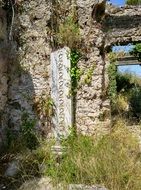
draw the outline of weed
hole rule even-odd
[[[37,135],[35,131],[35,127],[36,121],[29,118],[28,114],[26,113],[25,112],[22,116],[21,134],[21,140],[24,146],[30,149],[31,150],[35,149],[36,148],[38,144],[38,140]]]
[[[63,45],[63,46],[65,45],[71,48],[72,49],[76,48],[80,41],[80,36],[79,27],[77,23],[75,21],[72,16],[68,16],[64,22],[65,23],[60,24],[59,27],[59,31],[57,35],[58,40],[59,44]]]
[[[108,94],[109,97],[112,105],[115,104],[117,93],[117,88],[116,77],[117,73],[116,68],[115,62],[116,64],[116,54],[112,53],[110,53],[109,56],[110,64],[108,68],[109,83]]]
[[[49,176],[56,183],[69,184],[73,183],[74,184],[100,184],[111,190],[140,190],[141,184],[141,158],[140,154],[139,145],[137,138],[130,133],[122,121],[118,121],[113,128],[110,134],[104,136],[99,139],[95,139],[94,137],[90,137],[79,135],[73,133],[66,139],[62,140],[61,145],[65,147],[65,153],[60,156],[54,155],[51,150],[51,148],[55,141],[41,141],[40,145],[37,149],[32,151],[24,152],[16,158],[20,161],[20,179],[25,180],[35,177],[45,176]]]

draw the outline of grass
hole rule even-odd
[[[141,184],[141,158],[139,146],[139,143],[136,137],[131,134],[123,122],[118,121],[113,128],[110,134],[106,135],[99,140],[92,137],[88,137],[80,135],[72,135],[67,139],[62,141],[62,146],[66,147],[63,155],[59,156],[52,154],[51,148],[53,144],[48,141],[42,142],[40,146],[35,150],[30,151],[16,157],[20,163],[19,174],[18,179],[25,181],[28,179],[37,177],[46,176],[51,178],[55,184],[61,183],[66,185],[67,184],[89,184],[87,185],[98,184],[103,185],[110,190],[140,190]]]

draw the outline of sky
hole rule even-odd
[[[125,4],[125,0],[110,0],[110,2],[116,5],[119,5],[120,6]]]
[[[133,73],[134,75],[141,76],[141,66],[139,65],[131,65],[129,66],[118,66],[118,70],[123,73]],[[130,45],[124,46],[114,46],[112,49],[113,52],[116,52],[121,51],[128,52],[135,46],[128,44]]]
[[[130,66],[119,66],[118,69],[120,72],[125,73],[125,72],[132,73],[136,75],[141,76],[141,66],[139,65],[132,65]],[[133,47],[131,46],[122,46],[124,47],[120,46],[115,46],[114,48],[113,46],[113,51],[119,51],[123,50],[127,52]],[[111,0],[109,1],[115,5],[121,6],[125,4],[125,0]]]

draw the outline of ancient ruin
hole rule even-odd
[[[57,80],[55,70],[55,63],[51,63],[50,55],[53,52],[59,49],[51,46],[52,36],[50,28],[52,27],[52,17],[55,10],[53,8],[53,1],[39,0],[31,0],[30,2],[26,1],[21,1],[22,5],[13,3],[12,5],[6,4],[0,10],[0,24],[1,28],[0,35],[0,143],[4,142],[5,134],[5,129],[8,128],[12,130],[16,133],[22,123],[25,113],[32,119],[37,119],[36,127],[48,136],[52,135],[52,121],[53,115],[49,113],[52,112],[44,108],[42,102],[48,101],[51,96],[51,91],[52,87],[51,78]],[[82,40],[80,48],[84,53],[78,63],[78,68],[82,70],[82,75],[78,83],[78,87],[76,95],[75,106],[75,111],[71,112],[69,108],[68,124],[67,128],[71,127],[73,119],[77,131],[83,134],[92,135],[109,132],[110,126],[110,102],[107,93],[108,85],[109,81],[107,72],[107,68],[110,63],[107,54],[113,45],[133,43],[141,42],[141,7],[132,6],[118,7],[114,7],[108,4],[103,0],[76,0],[76,4],[78,17],[78,23]],[[59,76],[63,79],[62,84],[67,86],[71,83],[68,71],[61,71]],[[58,105],[59,112],[67,112],[66,107],[74,103],[70,97],[72,102],[66,101],[64,104]],[[58,118],[57,131],[64,130],[61,122],[65,118]],[[60,86],[57,93],[53,93],[56,97],[59,93],[63,93]],[[89,82],[84,82],[87,76],[89,77]],[[65,59],[68,69],[70,67]],[[67,7],[69,10],[69,1]],[[87,75],[91,72],[91,76]],[[58,96],[59,101],[61,101]]]

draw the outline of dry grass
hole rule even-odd
[[[136,137],[130,132],[122,121],[118,121],[113,128],[110,134],[106,135],[98,140],[93,137],[88,137],[80,135],[76,136],[72,135],[66,140],[62,141],[62,146],[66,147],[65,152],[62,156],[58,156],[53,155],[51,149],[52,143],[46,141],[41,143],[37,149],[21,154],[17,158],[20,164],[19,170],[19,174],[17,179],[23,182],[32,178],[44,176],[50,177],[55,183],[70,184],[89,184],[87,185],[98,184],[103,185],[110,190],[140,190],[141,184],[141,158],[139,146],[139,143]]]

